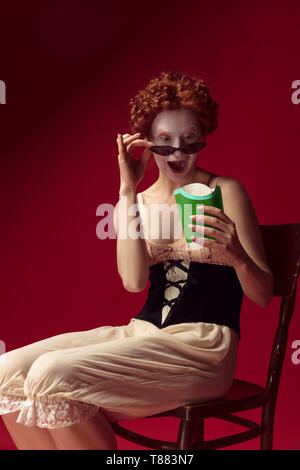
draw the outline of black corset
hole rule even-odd
[[[151,322],[160,329],[173,324],[189,322],[203,322],[224,325],[234,329],[241,339],[240,326],[240,314],[243,296],[243,291],[235,270],[232,266],[204,263],[191,261],[188,268],[181,264],[182,260],[168,260],[166,268],[163,262],[150,266],[150,273],[149,277],[150,283],[146,302],[142,309],[135,317]],[[188,273],[187,280],[169,281],[165,275],[174,265]],[[175,299],[167,300],[164,295],[165,289],[171,285],[176,286],[179,290],[179,294]],[[162,309],[165,305],[170,305],[170,311],[162,324]]]

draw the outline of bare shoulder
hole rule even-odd
[[[249,196],[246,189],[240,181],[236,179],[228,177],[220,176],[217,183],[221,188],[222,196],[223,200],[224,212],[236,223],[241,222],[243,218],[247,217],[250,218],[250,212],[253,219],[254,215],[256,219],[255,211]],[[244,210],[241,210],[242,206]]]
[[[246,189],[241,182],[237,179],[221,176],[217,183],[221,188],[223,200],[224,208],[225,212],[225,208],[230,211],[235,209],[233,208],[237,206],[237,204],[244,203],[244,204],[248,203],[249,209],[251,205],[253,212],[254,208],[251,201],[248,193]],[[236,215],[243,216],[239,211]]]
[[[255,262],[259,266],[267,272],[271,273],[270,269],[267,264],[259,223],[254,206],[246,189],[239,180],[231,178],[225,178],[222,182],[222,195],[223,199],[224,213],[234,222],[239,239],[243,247],[247,253]]]

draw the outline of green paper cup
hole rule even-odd
[[[201,183],[191,183],[180,188],[174,191],[175,198],[180,216],[186,240],[187,243],[193,243],[191,237],[194,236],[202,238],[207,238],[215,240],[215,238],[198,232],[195,232],[187,225],[192,224],[196,225],[196,221],[190,220],[190,215],[196,215],[203,214],[203,210],[196,209],[200,205],[205,205],[217,207],[223,210],[223,202],[222,198],[221,187],[217,185],[214,189],[212,189],[206,185]],[[201,223],[197,225],[212,227],[211,225]],[[204,215],[212,215],[207,213],[204,212]]]

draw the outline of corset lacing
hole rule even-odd
[[[164,299],[162,305],[162,317],[161,324],[165,323],[172,313],[172,309],[182,296],[184,290],[187,284],[189,277],[192,282],[198,282],[188,274],[190,274],[189,266],[190,268],[190,262],[185,260],[179,259],[174,260],[168,260],[164,262],[164,271],[167,281],[165,285],[164,292]],[[180,270],[182,271],[180,274]]]

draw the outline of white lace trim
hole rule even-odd
[[[20,397],[12,395],[0,395],[0,414],[5,414],[14,412],[19,410],[22,408],[23,404],[26,400],[26,398],[24,397]]]
[[[60,401],[43,402],[24,397],[20,397],[12,395],[0,395],[0,414],[4,414],[14,412],[20,410],[20,413],[17,419],[17,423],[21,423],[27,426],[37,426],[50,429],[69,426],[91,417],[98,412],[99,407],[95,405],[83,402],[66,400]]]

